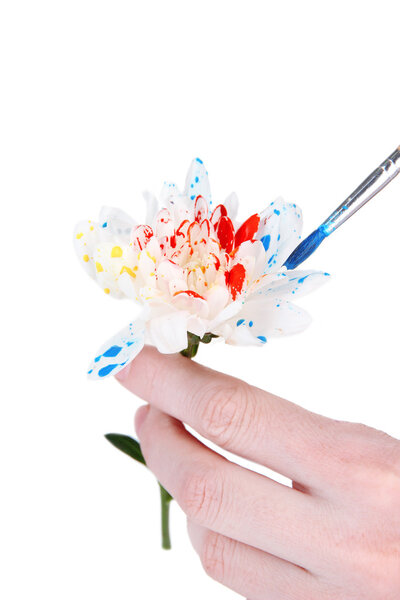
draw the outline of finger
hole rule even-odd
[[[310,412],[290,402],[251,386],[239,380],[204,367],[179,355],[162,355],[153,348],[147,346],[134,361],[117,375],[118,380],[129,390],[163,411],[188,424],[205,437],[220,446],[237,454],[266,466],[311,488],[321,487],[321,479],[330,479],[332,465],[328,464],[329,446],[334,437],[331,432],[333,421]]]
[[[191,542],[199,556],[204,569],[209,576],[243,596],[250,596],[252,600],[293,600],[293,598],[305,598],[309,600],[323,597],[320,585],[315,577],[307,571],[291,563],[272,555],[207,529],[188,519],[188,531]]]
[[[146,415],[141,409],[136,425],[146,463],[162,484],[176,500],[190,519],[212,530],[275,555],[306,568],[318,567],[323,552],[315,554],[316,536],[310,534],[316,530],[321,537],[319,545],[323,545],[327,517],[325,505],[318,499],[281,484],[229,461],[212,451],[187,432],[181,423],[150,406]]]

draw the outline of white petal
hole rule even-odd
[[[177,281],[181,282],[184,287],[182,288],[186,289],[184,278],[184,273],[182,268],[178,265],[171,261],[167,259],[161,261],[157,267],[156,274],[157,272],[157,280],[158,286],[163,293],[170,293],[170,284],[173,282],[175,286]],[[182,289],[180,286],[179,289]]]
[[[187,326],[187,330],[192,333],[202,338],[207,331],[207,322],[196,316],[192,315],[188,317]]]
[[[229,323],[232,329],[230,336],[226,339],[227,343],[238,345],[261,345],[265,343],[269,337],[274,337],[292,334],[302,331],[310,324],[311,320],[307,312],[285,300],[279,299],[272,301],[261,298],[254,300],[250,300],[245,303],[242,310]]]
[[[158,202],[156,196],[152,193],[148,191],[143,191],[143,195],[146,205],[146,211],[145,224],[152,225],[154,219],[158,211]]]
[[[230,294],[227,288],[219,285],[215,285],[205,292],[205,297],[207,301],[209,309],[209,319],[215,319],[218,314],[225,308],[230,299]]]
[[[148,324],[148,328],[153,342],[160,353],[172,353],[179,352],[187,347],[187,323],[188,315],[180,311],[176,311],[159,317],[151,318]]]
[[[211,195],[208,174],[202,161],[198,158],[193,160],[188,172],[185,185],[185,194],[190,200],[194,201],[199,194],[206,200],[208,206],[211,204]]]
[[[120,209],[112,207],[105,206],[100,210],[99,221],[99,225],[104,231],[118,240],[122,243],[126,243],[128,242],[131,230],[136,224],[132,217]]]
[[[232,266],[236,264],[240,263],[246,268],[246,277],[252,281],[261,276],[265,268],[266,260],[266,253],[262,242],[258,240],[254,241],[249,240],[244,242],[240,245],[232,263]]]
[[[182,311],[186,311],[191,314],[198,316],[201,318],[207,318],[209,310],[207,302],[204,298],[201,297],[188,290],[178,292],[173,296],[172,301],[173,306],[177,308]]]
[[[88,371],[88,374],[91,379],[103,379],[108,376],[113,375],[117,373],[137,356],[144,346],[145,326],[143,320],[140,319],[130,324],[114,336],[105,344],[101,348],[92,362]]]
[[[166,181],[164,183],[160,193],[160,202],[163,207],[170,208],[170,204],[174,204],[174,197],[179,196],[181,194],[176,184],[172,182]]]
[[[301,271],[292,270],[281,273],[281,277],[269,282],[256,292],[255,296],[261,295],[265,298],[283,298],[292,297],[296,298],[304,296],[316,289],[328,281],[329,274],[325,272],[307,270]]]
[[[231,193],[226,199],[224,202],[224,206],[226,207],[228,213],[228,217],[233,221],[236,219],[238,210],[239,202],[236,193]]]
[[[266,252],[266,263],[265,272],[275,271],[279,269],[300,241],[302,228],[302,217],[301,210],[294,204],[285,203],[282,199],[278,199],[260,214],[260,224],[256,237],[263,242]]]
[[[274,337],[293,334],[301,332],[309,326],[311,322],[311,317],[305,310],[297,306],[286,300],[280,300],[278,299],[268,306],[264,305],[264,330],[267,337]]]
[[[75,228],[73,238],[75,251],[82,266],[88,274],[88,275],[94,279],[96,278],[96,269],[93,260],[93,253],[95,246],[100,242],[100,233],[98,224],[87,220],[78,223]]]
[[[130,299],[136,302],[139,301],[137,290],[134,279],[127,271],[123,271],[120,275],[118,279],[118,284],[120,289],[125,296]]]

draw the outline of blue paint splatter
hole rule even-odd
[[[203,162],[200,158],[196,158],[196,161],[201,164],[203,164]]]
[[[268,251],[270,245],[271,237],[270,235],[266,235],[260,239],[263,244],[265,251]]]
[[[93,369],[90,369],[88,372],[88,374],[91,374],[93,371]]]
[[[239,319],[236,324],[238,326],[239,326],[245,322],[245,319]]]
[[[281,237],[280,233],[279,235],[278,233],[277,241],[279,241]]]
[[[111,364],[109,365],[108,365],[99,370],[98,373],[99,377],[104,377],[108,375],[113,370],[118,366],[120,365],[116,364]]]
[[[118,355],[121,352],[122,348],[122,347],[117,345],[113,345],[105,352],[103,354],[104,357],[114,357]]]
[[[102,225],[103,228],[106,228],[107,226],[107,222],[104,222]]]
[[[249,321],[249,327],[252,327],[254,323],[252,322],[254,321]]]
[[[197,175],[195,178],[195,183],[198,183],[199,182],[199,178]]]
[[[303,277],[298,279],[298,283],[300,284],[304,283],[305,279],[310,276],[308,275],[307,275]]]
[[[280,211],[276,209],[274,209],[274,213],[277,215],[280,215]]]
[[[264,336],[257,336],[257,340],[258,338],[262,343],[266,343],[267,341],[266,337]]]
[[[190,197],[192,201],[193,200],[195,199],[195,195],[193,195]]]
[[[274,259],[276,255],[277,254],[273,254],[270,258],[269,257],[268,264],[272,264],[271,263]]]

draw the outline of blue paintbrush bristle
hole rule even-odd
[[[326,230],[322,226],[313,232],[299,244],[286,261],[285,265],[289,271],[289,269],[294,269],[307,259],[319,246],[327,235]]]

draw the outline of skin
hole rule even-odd
[[[208,369],[179,355],[163,355],[147,346],[134,361],[118,374],[117,378],[127,389],[150,404],[138,409],[135,424],[147,464],[157,478],[176,500],[187,515],[190,539],[208,575],[250,600],[400,600],[400,441],[364,425],[328,419],[239,380]],[[229,461],[202,444],[185,429],[183,422],[222,448],[272,469],[294,481],[291,488]]]

